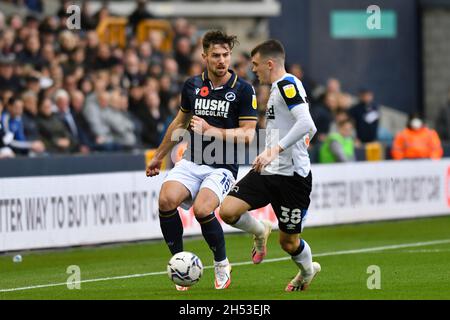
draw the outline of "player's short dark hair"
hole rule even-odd
[[[285,59],[285,51],[284,47],[280,41],[274,39],[270,39],[258,45],[251,51],[251,55],[252,57],[259,53],[261,57],[266,58],[272,57],[273,58],[280,58]]]
[[[230,50],[238,43],[237,38],[237,36],[233,35],[229,35],[222,31],[218,30],[212,30],[210,31],[209,31],[203,36],[202,43],[203,48],[204,52],[208,52],[206,51],[212,46],[210,45],[214,45],[218,44],[221,45],[225,44],[229,46]]]

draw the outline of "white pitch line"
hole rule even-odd
[[[444,240],[439,240],[424,242],[420,242],[403,244],[382,246],[377,247],[347,250],[314,254],[313,257],[319,257],[352,254],[363,253],[395,249],[416,247],[450,243],[450,239],[442,239]],[[142,277],[167,274],[166,270],[161,272],[155,272],[111,277],[83,280],[76,282],[70,282],[70,285],[74,285],[83,283],[107,281]],[[58,283],[38,285],[6,289],[0,289],[0,292],[10,292],[44,288],[60,286],[66,286],[67,282],[62,283]],[[267,263],[289,260],[290,257],[267,259],[262,262]],[[234,266],[250,265],[254,263],[250,261],[233,263],[231,264]],[[205,269],[210,269],[214,266],[205,266]]]

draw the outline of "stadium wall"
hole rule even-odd
[[[64,157],[53,159],[22,159],[15,164],[0,165],[0,252],[42,248],[62,247],[150,239],[162,239],[158,218],[158,194],[166,172],[154,178],[145,177],[144,155],[125,156],[121,154],[95,157],[75,157],[69,165]],[[305,226],[316,226],[443,215],[450,214],[450,160],[445,159],[440,161],[362,162],[346,164],[313,165],[314,182],[311,205]],[[201,230],[191,211],[180,210],[186,235],[201,235]],[[270,220],[276,225],[273,209],[269,206],[253,212],[256,216]],[[91,163],[103,163],[101,170],[92,170]],[[239,178],[249,171],[249,166],[240,169]],[[227,225],[223,225],[225,232],[237,231]],[[21,174],[25,170],[30,176]]]
[[[270,19],[270,36],[281,40],[287,48],[287,63],[297,62],[303,66],[306,78],[318,83],[325,83],[329,77],[336,77],[344,85],[343,90],[355,94],[363,87],[370,88],[375,94],[377,101],[403,112],[407,113],[413,110],[422,110],[421,62],[420,31],[420,20],[418,0],[404,1],[380,0],[375,2],[367,0],[300,0],[296,1],[286,0],[280,0],[281,6],[281,15]],[[333,12],[355,10],[365,13],[367,8],[374,4],[380,7],[382,17],[384,12],[393,12],[396,17],[396,29],[395,36],[389,37],[372,38],[370,34],[362,37],[334,38],[331,29],[331,16]],[[362,28],[367,27],[363,23]]]

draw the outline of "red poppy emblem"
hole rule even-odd
[[[209,91],[208,87],[204,86],[205,87],[202,87],[200,91],[200,95],[203,97],[205,97],[209,95]]]

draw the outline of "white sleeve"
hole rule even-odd
[[[309,111],[309,107],[308,103],[303,103],[293,107],[290,111],[295,116],[296,122],[284,137],[280,140],[279,145],[284,151],[293,145],[301,139],[307,134],[309,134],[309,138],[311,139],[317,131],[316,127],[313,121]]]

